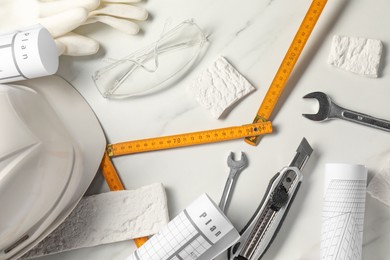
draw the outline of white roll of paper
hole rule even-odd
[[[321,260],[339,260],[352,259],[357,260],[361,259],[362,251],[363,226],[364,222],[365,205],[367,174],[366,166],[353,164],[326,164],[325,169],[325,185],[323,201],[322,224],[321,255]]]
[[[55,74],[59,64],[59,60],[57,48],[53,38],[46,28],[40,25],[36,25],[19,31],[15,31],[7,34],[0,35],[0,83],[4,83],[33,78]]]

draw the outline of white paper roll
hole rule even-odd
[[[53,74],[58,70],[59,60],[57,48],[53,38],[46,28],[40,25],[36,25],[20,31],[16,31],[5,35],[0,35],[0,83],[5,83],[44,76]]]
[[[323,201],[322,224],[321,255],[321,260],[337,260],[352,259],[357,260],[361,259],[362,251],[363,226],[364,222],[367,170],[365,166],[353,164],[326,164],[325,169],[325,185]]]

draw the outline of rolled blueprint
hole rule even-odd
[[[361,259],[362,251],[363,226],[364,222],[367,170],[365,166],[352,164],[326,164],[325,169],[325,186],[323,200],[322,225],[321,252],[321,260],[339,260],[352,259],[357,260]]]
[[[126,259],[129,260],[173,260],[186,259],[209,260],[220,254],[237,241],[240,237],[238,232],[215,203],[209,198],[207,194],[203,194],[192,203],[149,240],[135,252]]]
[[[4,83],[50,75],[56,73],[59,65],[59,59],[55,42],[47,29],[40,25],[35,25],[21,30],[2,35],[0,35],[0,83]]]

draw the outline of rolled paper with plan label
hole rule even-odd
[[[239,234],[217,205],[204,193],[171,221],[158,233],[149,240],[133,254],[128,257],[127,260],[157,260],[180,259],[189,259],[208,260],[212,259],[224,251],[239,239]]]
[[[25,28],[19,31],[15,31],[11,33],[0,35],[0,83],[4,83],[9,82],[27,79],[49,75],[56,73],[59,63],[56,45],[51,35],[47,29],[40,25],[36,25],[31,27]]]
[[[333,163],[335,164],[326,164],[325,169],[325,186],[323,200],[322,223],[321,254],[321,260],[337,260],[352,259],[357,260],[361,259],[362,253],[362,245],[365,204],[367,176],[367,168],[362,165]]]

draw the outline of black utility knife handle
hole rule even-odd
[[[247,229],[248,229],[250,225],[254,220],[263,206],[267,198],[267,196],[263,196],[262,200],[260,204],[257,208],[255,212],[252,216],[251,218],[241,231],[239,232],[241,236]],[[273,176],[270,180],[268,186],[266,190],[265,195],[269,194],[270,191],[276,179],[279,177],[280,173],[279,172]],[[228,258],[229,260],[230,258],[230,256],[235,254],[238,246],[240,245],[240,241],[232,246],[227,250]],[[235,256],[234,260],[248,260],[244,257],[240,256],[236,257]]]
[[[284,212],[283,216],[276,229],[276,230],[273,235],[271,239],[266,248],[262,254],[258,259],[261,259],[265,253],[266,253],[270,246],[273,242],[281,227],[284,222],[284,221],[291,206],[301,185],[301,181],[299,181],[295,190],[285,211]]]
[[[295,167],[286,167],[280,172],[273,176],[268,185],[265,195],[262,200],[255,213],[245,227],[240,233],[242,235],[250,228],[250,226],[257,223],[263,214],[271,213],[275,213],[277,217],[272,217],[270,223],[278,222],[276,227],[270,225],[270,228],[266,230],[264,234],[268,232],[273,232],[270,241],[255,241],[261,243],[267,243],[266,247],[256,259],[260,259],[268,249],[279,231],[281,227],[300,186],[302,178],[301,172]],[[252,230],[245,236],[243,241],[239,241],[228,250],[228,259],[233,260],[255,260],[252,258],[245,258],[245,252],[242,252],[246,247],[249,242],[247,241],[254,230]],[[290,171],[294,172],[295,178],[291,181],[291,185],[286,193],[286,202],[275,208],[275,202],[272,202],[274,195],[273,193],[277,191],[280,187],[284,187],[282,182],[287,179],[287,175]],[[234,256],[237,252],[237,250],[240,250],[239,254],[232,259],[231,256]],[[269,203],[271,205],[264,208],[263,207],[265,203]],[[259,211],[264,210],[264,213]],[[276,214],[283,214],[281,216]],[[295,189],[292,192],[291,189]]]

